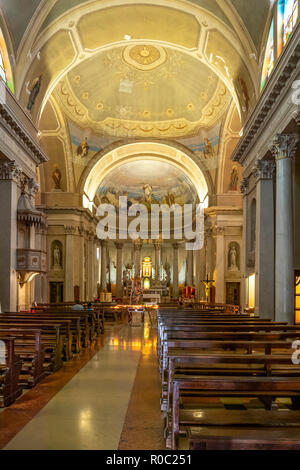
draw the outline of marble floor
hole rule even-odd
[[[164,446],[161,440],[162,426],[159,415],[159,385],[156,361],[156,333],[146,323],[144,327],[139,326],[131,327],[124,325],[112,329],[110,334],[106,336],[106,342],[64,386],[54,393],[52,398],[41,408],[3,448],[7,450],[110,450],[121,449],[136,447],[136,433],[130,437],[130,430],[137,430],[135,423],[139,422],[139,431],[147,430],[147,436],[153,424],[152,436],[147,444],[149,449]],[[149,406],[143,421],[139,413],[134,415],[135,401],[139,399],[139,390],[146,392],[155,381],[156,394],[153,402],[153,392],[148,397]],[[158,422],[153,420],[152,412],[155,407],[158,411]],[[0,434],[6,430],[4,418],[0,424]],[[145,377],[152,382],[145,385]],[[141,438],[141,449],[146,442]],[[148,401],[146,396],[143,405]]]

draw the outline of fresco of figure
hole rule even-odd
[[[144,187],[143,186],[145,200],[146,202],[151,204],[152,200],[152,196],[153,190],[152,186],[149,184],[145,184]]]
[[[87,156],[89,151],[89,146],[87,141],[87,137],[85,137],[85,139],[81,142],[77,148],[77,154],[78,156],[83,158]]]
[[[33,80],[31,87],[29,99],[27,106],[27,110],[31,111],[35,103],[37,97],[40,91],[42,79],[42,73],[41,75]]]
[[[213,157],[214,156],[214,152],[213,147],[209,138],[205,138],[204,141],[205,148],[204,150],[204,154],[205,158],[209,157]]]

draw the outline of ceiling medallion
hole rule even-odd
[[[126,63],[133,66],[139,70],[147,71],[155,68],[165,63],[167,59],[167,54],[164,48],[160,46],[156,46],[144,44],[138,45],[131,45],[124,48],[123,53],[123,58]]]

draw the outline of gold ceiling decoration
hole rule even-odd
[[[64,112],[70,119],[83,127],[88,127],[97,132],[122,137],[158,137],[170,138],[196,134],[201,127],[212,127],[225,113],[231,100],[231,95],[222,81],[205,65],[190,55],[174,49],[145,43],[118,47],[101,52],[73,69],[60,81],[55,90],[55,96]]]
[[[172,138],[190,135],[195,135],[202,128],[208,128],[213,126],[219,118],[221,118],[228,107],[231,100],[231,96],[222,82],[219,82],[218,86],[210,105],[206,107],[200,120],[195,122],[192,122],[185,118],[179,119],[174,118],[174,112],[173,108],[168,108],[165,112],[164,117],[170,118],[159,121],[151,121],[152,116],[150,110],[143,110],[140,121],[132,120],[127,117],[131,115],[130,109],[124,108],[118,112],[123,118],[113,118],[107,117],[100,121],[95,121],[90,118],[88,109],[73,92],[68,79],[64,79],[59,84],[54,93],[55,97],[60,104],[61,108],[68,118],[85,128],[90,128],[99,133],[121,137],[157,137]],[[102,103],[98,103],[97,107],[99,111],[103,111],[104,107]],[[191,102],[186,107],[190,113],[194,106]]]
[[[147,71],[151,70],[165,63],[167,59],[167,55],[166,51],[163,47],[159,46],[154,46],[149,44],[147,45],[132,45],[125,48],[123,52],[123,60],[128,64],[138,69],[138,70]]]

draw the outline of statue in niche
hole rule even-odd
[[[238,184],[239,178],[238,174],[237,167],[235,164],[232,168],[231,176],[230,178],[229,191],[237,191],[238,189]]]
[[[42,79],[42,73],[41,75],[40,75],[33,80],[31,87],[29,99],[27,106],[27,110],[31,111],[35,103],[37,97],[40,91]]]
[[[239,271],[239,248],[237,244],[236,243],[232,243],[229,245],[228,260],[228,270],[231,271]]]
[[[62,269],[62,249],[58,242],[54,242],[52,250],[52,266],[54,270]]]
[[[83,158],[87,156],[89,151],[89,146],[87,141],[87,137],[85,137],[85,139],[81,142],[77,148],[77,156],[81,157]]]
[[[61,190],[61,182],[62,176],[61,172],[56,164],[54,167],[53,175],[52,173],[52,178],[54,182],[55,186],[54,189],[57,190]]]
[[[153,190],[152,186],[149,184],[145,184],[143,188],[144,192],[145,202],[151,204],[152,200],[152,196]]]

